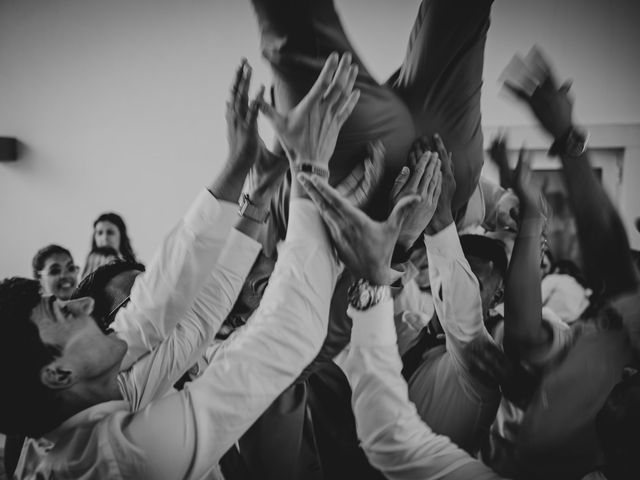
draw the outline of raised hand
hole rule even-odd
[[[530,153],[525,151],[524,146],[520,151],[517,165],[514,174],[514,189],[520,201],[520,213],[522,218],[538,217],[541,215],[546,218],[547,210],[547,205],[539,183],[535,178],[530,165],[531,163]]]
[[[571,83],[566,81],[562,86],[558,87],[549,63],[537,47],[533,48],[524,60],[516,55],[503,74],[504,85],[506,89],[512,93],[518,98],[529,105],[532,111],[546,131],[557,139],[569,131],[573,124],[573,103],[568,94]]]
[[[264,87],[262,87],[254,100],[249,105],[248,94],[251,80],[252,70],[246,59],[243,58],[237,70],[234,82],[231,89],[230,97],[226,104],[227,135],[229,147],[229,162],[240,162],[248,167],[254,164],[258,157],[262,144],[258,133],[257,122],[258,109],[263,100]]]
[[[260,109],[272,124],[291,162],[307,162],[326,167],[333,153],[340,128],[351,113],[359,98],[359,90],[353,90],[359,67],[351,64],[351,55],[345,52],[340,59],[334,51],[328,58],[318,78],[308,93],[297,106],[285,114],[279,113],[270,105],[264,101],[260,103]]]
[[[375,285],[387,285],[393,282],[396,277],[390,267],[392,253],[404,220],[410,211],[420,199],[419,195],[403,197],[398,203],[385,222],[374,221],[340,196],[336,190],[318,176],[299,173],[298,179],[316,205],[332,237],[340,258],[356,277],[363,278]]]
[[[508,162],[506,137],[503,135],[497,135],[492,141],[489,150],[489,157],[495,162],[499,169],[500,186],[506,189],[512,187],[512,176]]]
[[[373,194],[379,185],[383,175],[385,166],[384,158],[385,150],[381,141],[367,144],[367,156],[362,163],[357,164],[353,169],[336,187],[337,192],[351,204],[360,209],[364,209],[367,205]]]
[[[406,251],[410,248],[422,234],[432,218],[437,206],[442,182],[441,162],[437,153],[427,150],[426,139],[420,139],[414,145],[409,155],[408,166],[404,166],[394,183],[391,193],[391,205],[395,206],[404,197],[419,194],[421,199],[409,213],[403,224],[398,240],[399,246]]]
[[[441,163],[442,181],[441,192],[432,218],[425,231],[428,235],[433,235],[442,230],[453,222],[452,201],[456,188],[456,184],[453,172],[453,167],[451,157],[451,153],[447,151],[441,138],[437,133],[433,138]]]

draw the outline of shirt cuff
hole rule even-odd
[[[287,232],[286,238],[287,242],[298,241],[303,241],[307,242],[311,239],[324,239],[329,242],[328,235],[321,217],[315,205],[311,200],[304,198],[292,198],[290,201],[290,207]]]
[[[218,265],[233,271],[238,270],[239,265],[248,264],[250,270],[262,247],[260,243],[248,236],[235,229],[231,229],[228,239],[219,257]],[[246,275],[248,272],[241,272]]]
[[[355,346],[383,346],[396,345],[397,339],[395,327],[393,319],[393,299],[387,299],[365,311],[359,311],[350,306],[348,307],[347,314],[353,320],[353,324],[351,336],[351,344]]]
[[[217,200],[207,189],[203,189],[196,198],[185,215],[184,220],[186,227],[196,235],[200,235],[209,232],[228,232],[234,224],[237,218],[237,205],[229,202]],[[215,225],[215,229],[211,228]]]
[[[458,235],[455,223],[452,223],[442,230],[434,235],[430,236],[425,234],[424,238],[427,250],[428,253],[435,254],[441,257],[452,258],[464,258],[464,255]]]

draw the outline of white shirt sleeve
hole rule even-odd
[[[453,223],[433,236],[424,235],[428,256],[430,278],[435,309],[446,336],[447,350],[457,364],[466,368],[463,352],[464,347],[479,337],[492,340],[483,323],[482,305],[478,281],[463,253],[455,225]]]
[[[145,272],[138,276],[131,291],[129,303],[117,313],[115,320],[111,326],[119,337],[128,343],[128,350],[120,368],[125,371],[140,357],[154,349],[156,345],[166,338],[184,316],[216,263],[229,232],[237,217],[237,206],[228,202],[218,201],[208,190],[202,190],[184,217],[169,233],[164,239]]]
[[[330,301],[340,267],[332,249],[322,221],[312,201],[292,198],[287,236],[277,264],[256,315],[217,355],[201,377],[186,386],[182,392],[169,395],[134,414],[124,426],[124,434],[136,449],[141,449],[149,460],[147,467],[151,478],[201,478],[251,425],[286,387],[292,383],[318,352],[326,334]]]
[[[198,295],[192,307],[168,337],[159,344],[156,349],[139,359],[130,369],[119,376],[120,386],[124,396],[131,406],[131,410],[135,411],[146,406],[149,402],[166,394],[185,371],[197,362],[211,344],[222,323],[231,310],[246,278],[261,248],[261,244],[236,230],[232,229],[216,266]]]
[[[402,364],[397,351],[395,330],[392,318],[393,309],[391,301],[385,301],[365,312],[349,308],[348,314],[353,320],[351,345],[335,360],[345,373],[352,388],[352,404],[355,416],[358,437],[371,464],[391,480],[445,479],[449,480],[484,479],[499,479],[495,473],[452,443],[447,437],[435,434],[420,418],[413,403],[409,401],[407,384],[401,375]]]

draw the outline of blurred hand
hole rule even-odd
[[[404,197],[398,202],[386,221],[376,222],[348,202],[323,180],[315,175],[310,176],[300,173],[298,179],[316,205],[331,235],[340,258],[348,269],[357,277],[363,278],[376,285],[390,285],[397,277],[390,268],[391,256],[403,222],[410,210],[420,199],[418,195]]]
[[[537,47],[533,47],[525,59],[521,59],[516,55],[503,75],[504,86],[519,99],[528,104],[534,114],[545,130],[555,139],[565,134],[573,126],[573,103],[568,94],[571,83],[566,81],[562,86],[558,87],[549,63]]]
[[[426,139],[419,139],[414,145],[409,155],[408,166],[405,166],[397,177],[391,191],[391,206],[397,205],[401,199],[407,196],[420,195],[420,201],[412,208],[404,222],[397,242],[403,250],[408,250],[422,234],[434,215],[440,194],[442,182],[441,162],[437,153],[427,150]]]
[[[385,166],[384,158],[385,150],[381,141],[367,144],[367,156],[362,163],[357,164],[353,169],[336,187],[337,192],[351,204],[360,209],[364,209],[379,185],[383,175]]]
[[[437,202],[436,208],[432,218],[426,229],[426,234],[433,235],[440,231],[453,222],[452,201],[456,188],[456,184],[453,172],[451,153],[447,151],[441,138],[437,133],[433,138],[441,163],[442,183],[440,196]]]
[[[226,104],[227,135],[229,147],[229,162],[238,163],[247,169],[254,164],[258,157],[261,146],[261,141],[258,133],[257,122],[258,107],[262,102],[264,87],[261,88],[256,97],[249,106],[248,95],[251,80],[252,70],[246,59],[242,59],[237,71],[229,99]]]
[[[520,214],[521,218],[528,218],[537,217],[541,215],[546,218],[546,202],[542,193],[540,184],[536,180],[531,169],[530,163],[531,163],[530,153],[526,151],[523,146],[519,153],[519,157],[514,176],[514,189],[520,201]]]
[[[507,189],[512,187],[512,176],[508,162],[507,149],[507,141],[505,135],[499,134],[493,139],[489,149],[489,156],[496,164],[498,166],[500,183],[501,187]]]
[[[338,62],[338,55],[334,52],[328,58],[318,78],[306,96],[291,110],[285,114],[279,113],[270,105],[262,100],[259,108],[272,124],[286,152],[290,162],[310,162],[326,167],[333,153],[340,128],[351,113],[359,98],[359,90],[353,90],[359,67],[351,64],[351,55],[346,52]]]

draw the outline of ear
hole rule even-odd
[[[84,316],[89,315],[92,313],[94,306],[94,300],[90,297],[82,297],[82,298],[61,302],[61,304],[65,306],[76,316]]]
[[[68,388],[74,384],[76,380],[76,377],[72,371],[63,367],[55,361],[43,367],[40,372],[40,379],[43,385],[53,390],[60,390]]]

